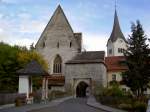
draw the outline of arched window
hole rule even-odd
[[[53,73],[61,73],[62,71],[62,61],[60,56],[58,54],[54,60],[53,67]]]

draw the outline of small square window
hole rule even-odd
[[[118,48],[118,53],[123,53],[124,51],[124,49],[122,48]]]
[[[116,81],[116,74],[112,74],[112,81]]]
[[[109,54],[112,54],[112,49],[109,49]]]

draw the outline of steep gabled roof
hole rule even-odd
[[[86,51],[88,52],[83,52],[79,53],[74,57],[72,57],[74,58],[66,62],[66,64],[79,64],[94,63],[103,63],[104,62],[105,52],[103,51]]]
[[[37,46],[38,45],[40,41],[44,39],[44,35],[46,35],[50,29],[56,27],[54,26],[58,27],[59,25],[63,25],[68,27],[68,31],[69,29],[70,31],[73,35],[73,30],[71,26],[68,21],[67,17],[65,15],[63,10],[59,4],[52,16],[45,28],[40,37],[36,45]]]
[[[113,43],[114,42],[118,39],[116,38],[122,38],[126,43],[126,40],[121,30],[118,17],[116,9],[115,11],[114,20],[113,29],[109,39],[108,38],[108,42],[110,39]]]
[[[27,64],[24,68],[17,71],[17,74],[22,75],[31,75],[35,76],[38,75],[36,76],[42,75],[40,76],[44,75],[48,75],[48,74],[37,61],[33,60],[31,62]]]

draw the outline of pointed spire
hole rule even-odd
[[[114,42],[118,39],[116,38],[122,38],[125,42],[126,40],[121,30],[118,17],[116,9],[116,6],[115,8],[114,20],[113,29],[111,35],[109,39],[110,40],[113,42]]]

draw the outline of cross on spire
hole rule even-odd
[[[115,9],[114,20],[113,29],[111,35],[109,39],[110,40],[113,42],[114,42],[118,39],[116,38],[122,38],[125,42],[126,40],[121,30],[118,17],[116,8],[117,4],[116,6],[117,2],[117,0],[115,0]]]
[[[115,0],[115,11],[117,7],[117,0]]]

